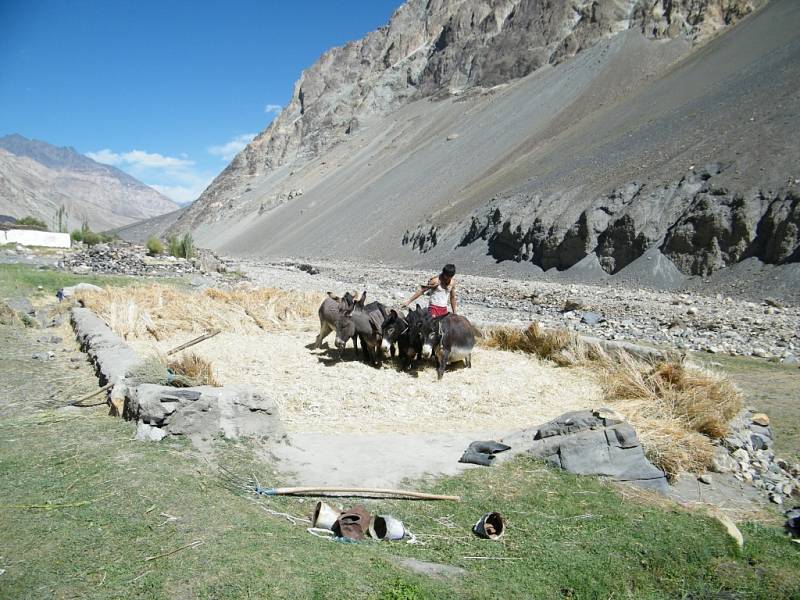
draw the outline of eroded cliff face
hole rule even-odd
[[[676,181],[656,186],[633,182],[593,200],[572,224],[565,225],[553,217],[547,223],[535,215],[547,199],[514,197],[492,200],[486,210],[451,228],[449,235],[444,235],[435,226],[423,225],[405,234],[401,242],[424,254],[434,250],[440,242],[446,244],[458,239],[457,246],[485,245],[488,254],[497,261],[529,262],[543,269],[568,269],[594,254],[605,273],[615,274],[652,248],[657,248],[685,274],[705,275],[746,258],[755,257],[766,263],[783,264],[800,260],[800,186],[792,182],[780,190],[753,190],[749,196],[731,192],[726,185],[735,166],[712,163],[689,171]],[[525,207],[524,215],[520,215],[520,205]]]
[[[186,230],[236,214],[244,214],[254,206],[268,209],[287,200],[290,193],[285,180],[291,169],[325,153],[327,149],[357,133],[362,122],[384,115],[413,100],[463,94],[476,87],[490,88],[525,76],[546,65],[555,65],[610,36],[631,29],[656,39],[684,37],[696,44],[743,17],[766,0],[578,0],[572,1],[536,0],[409,0],[396,11],[387,25],[358,40],[325,52],[316,63],[302,73],[289,104],[264,132],[260,133],[224,170],[179,221],[177,228]]]

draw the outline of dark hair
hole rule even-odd
[[[452,264],[447,264],[443,267],[442,272],[442,274],[447,276],[451,278],[455,275],[456,271],[455,266]]]

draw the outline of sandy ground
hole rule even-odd
[[[194,351],[212,362],[220,384],[252,385],[276,400],[288,432],[389,434],[406,433],[438,433],[464,431],[505,431],[531,426],[548,420],[566,411],[594,406],[599,397],[599,389],[588,373],[578,369],[560,369],[524,354],[476,348],[471,370],[458,365],[451,366],[442,381],[438,381],[432,364],[407,374],[389,362],[379,369],[360,362],[350,346],[340,362],[338,353],[325,347],[314,351],[307,347],[314,339],[316,331],[310,321],[305,328],[247,335],[223,333],[197,346]],[[157,342],[130,341],[139,354],[146,355],[155,349],[166,350],[188,340],[191,334]],[[333,334],[326,340],[332,344]]]
[[[360,361],[349,346],[342,361],[327,345],[333,342],[332,334],[319,350],[309,349],[317,332],[317,323],[308,319],[280,330],[221,334],[195,347],[193,351],[211,361],[220,384],[252,385],[276,400],[289,437],[272,445],[266,456],[281,470],[288,481],[303,485],[328,485],[390,487],[431,476],[454,474],[469,466],[457,462],[468,443],[477,439],[496,439],[512,431],[544,422],[569,410],[595,406],[601,393],[588,372],[581,369],[561,369],[524,354],[476,348],[471,369],[453,365],[439,382],[433,365],[424,366],[408,374],[389,361],[379,370]],[[170,349],[197,335],[187,332],[156,343],[142,338],[128,340],[140,355]]]

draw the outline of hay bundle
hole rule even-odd
[[[672,478],[681,471],[701,472],[709,466],[713,452],[711,439],[728,435],[728,422],[741,410],[742,400],[740,391],[722,375],[677,361],[650,364],[621,353],[617,361],[604,363],[600,371],[605,400],[623,413],[639,432],[649,458]]]
[[[191,387],[204,385],[219,386],[213,374],[213,369],[210,362],[192,353],[187,353],[176,359],[168,360],[163,356],[156,354],[150,355],[134,367],[127,376],[136,385],[147,383],[161,385],[169,385],[175,387]]]
[[[307,293],[270,288],[261,288],[249,290],[237,290],[229,291],[211,288],[205,291],[205,295],[219,302],[240,307],[262,330],[275,330],[300,321],[306,320],[315,316],[324,296],[317,293]]]
[[[534,322],[526,330],[512,327],[501,327],[493,328],[484,333],[481,344],[487,347],[513,351],[520,351],[535,355],[543,359],[552,361],[561,366],[570,366],[584,364],[588,361],[606,359],[605,355],[600,348],[582,342],[577,335],[564,329],[552,330],[545,330],[539,322]]]

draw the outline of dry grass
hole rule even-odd
[[[710,463],[713,452],[712,439],[727,435],[729,421],[741,410],[742,400],[740,391],[725,376],[678,361],[666,361],[653,364],[643,361],[623,352],[611,356],[599,348],[582,342],[578,336],[565,330],[545,331],[537,322],[525,329],[499,328],[488,331],[482,343],[486,346],[529,353],[552,361],[561,366],[583,365],[592,368],[601,381],[604,401],[624,415],[637,430],[649,459],[673,478],[681,471],[703,472]]]
[[[583,343],[577,335],[564,329],[554,330],[545,330],[538,322],[534,322],[526,330],[510,327],[497,327],[484,332],[480,344],[487,347],[511,351],[519,351],[535,355],[543,359],[552,361],[561,366],[573,366],[585,364],[594,361],[603,361],[607,358],[602,350],[598,347]]]
[[[190,386],[199,385],[206,385],[219,387],[219,383],[215,379],[211,363],[207,360],[191,352],[181,355],[180,358],[170,360],[167,365],[169,369],[173,374],[175,379],[179,379],[188,382]]]
[[[288,327],[316,313],[324,295],[285,291],[267,288],[230,291],[211,289],[201,292],[189,292],[162,285],[154,285],[107,289],[101,292],[83,292],[78,296],[81,302],[103,318],[115,332],[127,339],[168,339],[181,332],[200,333],[215,329],[242,334],[251,334],[260,329],[276,329]]]
[[[127,377],[137,384],[146,383],[164,385],[170,385],[176,387],[191,387],[205,385],[218,387],[219,383],[215,379],[211,363],[207,360],[192,353],[186,353],[175,359],[168,359],[160,353],[155,353],[150,355],[135,367]]]
[[[672,478],[682,471],[702,472],[709,466],[713,453],[712,439],[727,435],[729,422],[742,408],[741,392],[723,375],[680,362],[664,362],[649,364],[622,353],[617,361],[605,363],[600,372],[604,399],[622,412],[637,429],[650,459]]]
[[[325,296],[318,293],[307,293],[269,288],[256,288],[258,289],[226,291],[217,289],[209,289],[204,293],[210,298],[217,301],[238,306],[263,330],[273,330],[282,328],[288,323],[292,323],[315,316],[319,307]]]
[[[5,303],[0,303],[0,325],[21,325],[22,323],[16,312]]]

